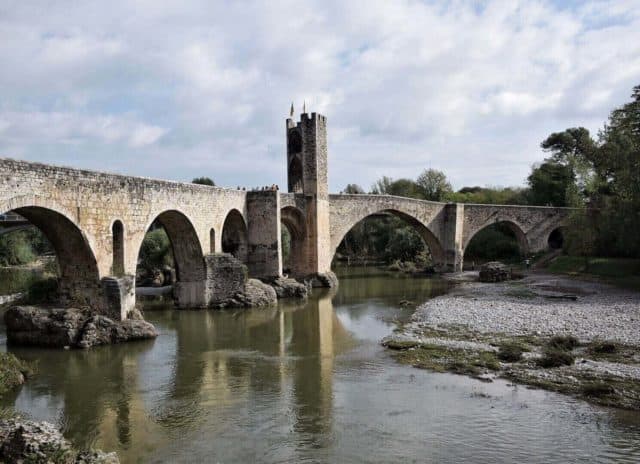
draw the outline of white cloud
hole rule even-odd
[[[309,1],[304,9],[295,1],[212,2],[203,0],[162,2],[88,1],[77,4],[26,2],[0,7],[0,154],[149,176],[186,179],[209,172],[222,185],[284,184],[284,121],[291,100],[329,116],[330,180],[334,191],[353,181],[367,187],[381,174],[414,177],[424,166],[444,169],[458,187],[467,184],[522,184],[532,163],[544,156],[538,144],[551,131],[581,125],[597,130],[613,107],[627,100],[633,85],[640,84],[640,3],[633,1],[588,1],[571,8],[561,8],[548,1],[426,2],[415,0]]]

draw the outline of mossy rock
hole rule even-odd
[[[0,353],[0,397],[9,391],[24,383],[26,377],[32,375],[33,369],[30,364],[17,358],[12,353]]]

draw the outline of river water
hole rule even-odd
[[[428,372],[397,364],[378,341],[411,316],[411,310],[399,307],[400,300],[422,301],[447,291],[442,280],[401,276],[363,268],[339,270],[340,287],[337,293],[316,291],[306,304],[281,304],[278,308],[238,311],[179,311],[168,308],[147,310],[145,316],[161,331],[157,340],[79,351],[60,351],[9,347],[20,357],[38,361],[38,374],[0,405],[15,408],[35,418],[54,422],[80,447],[91,446],[118,453],[122,462],[207,462],[234,463],[261,462],[458,462],[495,463],[640,462],[640,418],[637,413],[605,409],[558,394],[512,386],[502,381],[484,383],[461,376]],[[0,348],[6,349],[3,327]]]

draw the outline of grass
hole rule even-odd
[[[561,335],[550,338],[546,346],[551,349],[566,351],[570,351],[577,347],[579,343],[577,338],[571,335]]]
[[[498,352],[497,356],[501,361],[508,362],[517,362],[521,360],[523,352],[525,351],[525,348],[520,344],[516,342],[508,342],[501,345]]]
[[[486,351],[476,351],[451,348],[445,346],[433,344],[424,344],[416,348],[399,351],[396,356],[398,360],[405,364],[409,364],[417,368],[427,369],[437,372],[448,372],[476,377],[488,371],[497,371],[501,368],[495,353]]]
[[[559,256],[548,265],[547,270],[554,273],[560,273],[579,276],[592,276],[600,278],[607,282],[617,286],[634,290],[640,291],[640,259],[622,258],[610,258],[592,257],[588,258],[573,256]]]
[[[9,391],[22,384],[26,378],[33,374],[33,369],[32,365],[15,357],[12,353],[0,353],[0,398]]]

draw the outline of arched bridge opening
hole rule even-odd
[[[240,261],[246,264],[248,256],[248,236],[247,227],[241,213],[237,209],[232,209],[227,215],[224,222],[221,238],[222,244],[222,252],[231,254]]]
[[[485,262],[497,260],[508,263],[515,263],[520,262],[526,257],[529,252],[529,246],[527,238],[521,227],[513,221],[505,220],[493,222],[478,229],[469,239],[464,249],[464,258],[463,269],[474,269]]]
[[[64,306],[77,306],[100,310],[104,309],[103,294],[97,262],[93,250],[84,234],[68,215],[51,207],[45,207],[37,205],[25,205],[11,210],[33,226],[4,234],[0,239],[0,255],[7,264],[25,264],[38,261],[42,264],[41,270],[35,279],[29,279],[32,287],[20,289],[28,291],[30,300],[36,303],[54,303]],[[43,280],[47,283],[36,283],[35,280]]]
[[[205,279],[206,272],[201,245],[194,227],[188,217],[176,210],[168,210],[158,215],[152,222],[139,249],[136,276],[138,286],[159,286],[174,285],[174,296],[179,304],[186,307],[195,297],[195,293],[191,299],[184,295],[185,287],[193,286]]]
[[[303,213],[298,208],[291,206],[281,208],[281,240],[282,246],[283,268],[283,273],[296,277],[304,277],[304,270],[306,238],[307,234],[305,218]]]
[[[385,209],[368,215],[358,220],[341,239],[335,251],[333,258],[333,265],[366,262],[376,262],[399,266],[405,270],[420,272],[438,270],[442,267],[445,261],[445,253],[442,245],[434,233],[418,219],[404,212],[392,209]]]

